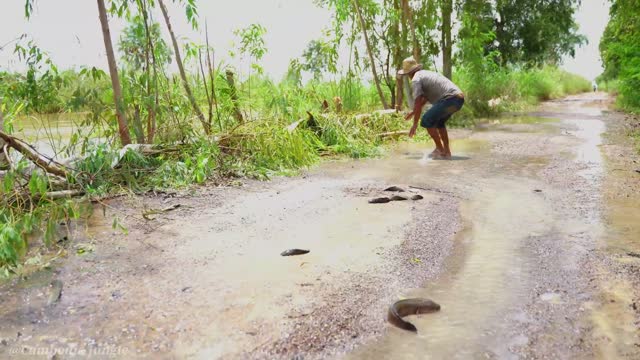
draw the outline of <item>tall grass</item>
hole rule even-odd
[[[466,108],[453,124],[461,125],[468,124],[472,118],[496,115],[503,111],[518,109],[528,105],[533,105],[540,102],[582,92],[590,91],[590,82],[582,77],[551,66],[546,66],[541,68],[525,69],[507,69],[499,68],[495,71],[491,71],[483,74],[482,81],[475,81],[472,75],[467,69],[463,68],[454,73],[454,80],[466,94]]]

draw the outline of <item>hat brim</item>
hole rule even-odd
[[[411,73],[422,68],[422,64],[417,64],[409,70],[405,72],[403,69],[398,70],[397,74],[400,75],[406,75]]]

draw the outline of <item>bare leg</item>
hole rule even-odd
[[[439,128],[437,129],[439,133],[441,140],[442,140],[444,152],[441,154],[446,158],[450,158],[451,156],[451,150],[450,152],[448,133],[446,127],[442,127],[444,128]]]
[[[440,135],[437,128],[427,128],[427,130],[429,134],[435,143],[436,149],[433,154],[434,156],[444,154],[444,150],[443,146],[441,142]]]

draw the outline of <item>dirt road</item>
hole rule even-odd
[[[267,183],[247,182],[241,187],[205,188],[190,194],[168,194],[113,201],[105,219],[99,210],[91,219],[88,228],[75,230],[82,238],[67,246],[68,256],[54,262],[53,270],[38,272],[22,280],[0,286],[0,357],[26,358],[38,350],[51,356],[56,349],[65,358],[74,351],[128,358],[252,358],[443,359],[496,358],[636,359],[640,357],[640,210],[639,163],[624,135],[622,115],[604,112],[608,99],[598,92],[547,103],[531,116],[507,118],[453,134],[454,161],[432,161],[424,155],[430,151],[425,144],[400,144],[382,159],[328,162],[298,177],[277,179]],[[387,305],[403,297],[426,296],[443,305],[439,313],[409,318],[418,328],[417,336],[387,325],[385,318]],[[367,204],[391,184],[424,195],[424,200]],[[48,283],[53,279],[62,280],[64,287],[60,301],[47,307]],[[159,208],[180,203],[179,209],[146,221],[140,215],[144,208]],[[110,228],[114,214],[122,218],[130,233],[126,236]],[[281,257],[280,252],[293,247],[311,249],[308,255]]]

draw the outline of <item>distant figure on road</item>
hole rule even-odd
[[[398,76],[409,76],[411,80],[414,100],[414,108],[412,112],[406,115],[405,120],[413,116],[414,121],[409,133],[410,138],[415,135],[423,106],[429,101],[433,106],[422,116],[420,125],[426,129],[433,140],[436,147],[430,155],[435,159],[451,159],[451,154],[447,130],[445,124],[452,114],[460,110],[464,103],[464,94],[456,85],[444,76],[433,71],[422,70],[422,66],[412,56],[403,61],[402,69],[398,71]]]
[[[598,90],[598,86],[595,80],[592,83],[593,92],[596,92]]]

